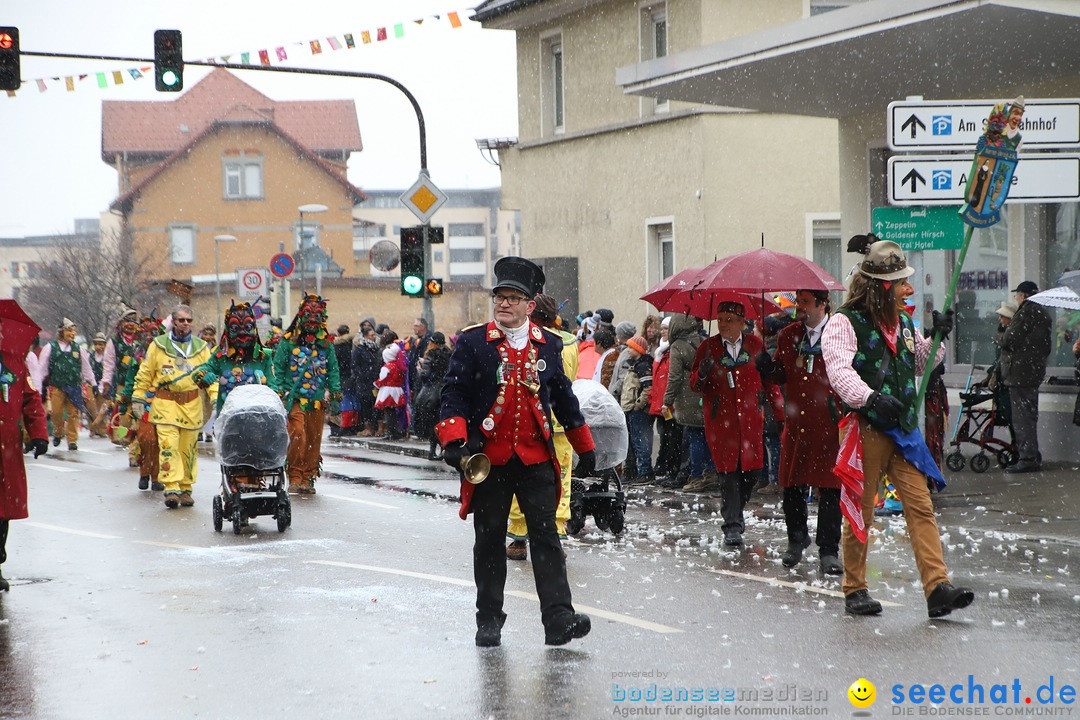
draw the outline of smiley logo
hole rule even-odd
[[[876,698],[876,688],[872,683],[864,678],[860,678],[851,685],[848,690],[848,697],[853,706],[857,708],[866,708],[871,706],[874,702]]]

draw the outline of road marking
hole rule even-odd
[[[386,509],[398,509],[400,507],[381,503],[344,496],[324,493],[318,493],[324,497],[325,497],[347,501]]]
[[[217,546],[194,546],[156,541],[138,540],[133,541],[133,543],[173,549],[205,551],[207,550],[218,551],[235,552],[254,557],[274,559],[281,559],[286,556],[269,553],[250,551],[245,548]]]
[[[475,587],[474,582],[449,577],[415,572],[397,569],[336,561],[308,560],[306,564],[317,564],[370,571],[428,580],[466,587]]]
[[[844,599],[844,594],[838,591],[809,585],[803,582],[795,582],[737,572],[729,570],[714,568],[710,568],[709,571],[718,574],[730,576],[762,583],[774,586],[780,586],[792,589]],[[882,606],[897,607],[903,607],[901,604],[885,600],[878,600]]]
[[[309,560],[306,564],[315,564],[371,571],[439,582],[470,588],[476,587],[473,582],[450,577],[382,567],[335,561]],[[685,632],[680,629],[589,606],[577,605],[577,609],[591,613],[595,616],[664,634]],[[505,594],[510,595],[539,603],[539,598],[535,594],[521,591],[507,590]]]
[[[623,623],[662,634],[682,633],[684,630],[636,618],[626,615],[575,603],[575,609],[599,617],[614,621]],[[522,591],[508,590],[503,594],[530,600],[539,603],[539,599],[536,594]]]
[[[82,536],[103,539],[122,539],[118,536],[109,535],[84,531],[58,526],[32,521],[28,521],[23,524],[44,529]]]
[[[65,473],[78,472],[81,468],[68,468],[34,461],[36,462],[26,464],[26,468],[43,468]]]

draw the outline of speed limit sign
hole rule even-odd
[[[269,296],[269,271],[265,268],[239,268],[237,272],[237,297],[242,298],[257,298],[262,295]]]

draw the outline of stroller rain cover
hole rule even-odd
[[[233,389],[225,400],[215,424],[214,435],[216,452],[220,463],[224,466],[249,466],[259,470],[271,470],[284,466],[288,449],[287,414],[278,395],[265,385],[242,385]]]
[[[581,379],[573,382],[572,388],[578,400],[581,411],[589,427],[595,443],[596,461],[596,470],[604,470],[612,468],[623,462],[627,454],[629,441],[625,415],[618,402],[604,385],[594,380]]]

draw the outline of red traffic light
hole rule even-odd
[[[0,90],[11,91],[18,90],[21,86],[21,70],[20,61],[19,30],[15,27],[0,27]]]
[[[15,44],[15,39],[10,33],[6,32],[0,32],[0,49],[7,50],[12,48]]]

